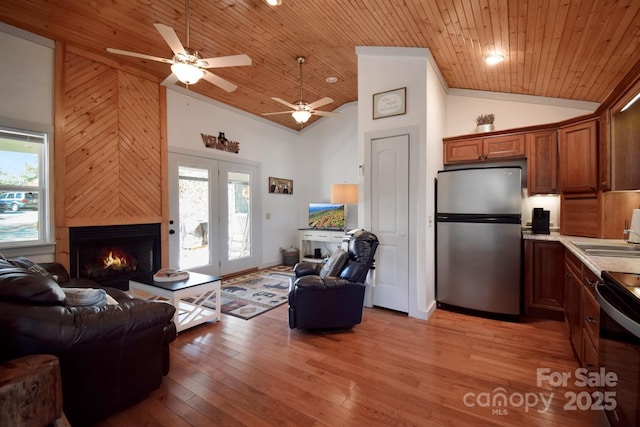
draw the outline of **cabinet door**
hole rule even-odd
[[[483,158],[483,143],[482,139],[472,139],[469,140],[450,142],[445,143],[444,150],[444,164],[461,163],[477,161],[481,161]]]
[[[528,195],[541,194],[558,194],[558,151],[557,130],[546,131],[533,133],[527,135],[528,154]]]
[[[521,135],[510,135],[487,138],[483,140],[483,158],[486,159],[509,158],[524,158],[526,153],[525,147],[526,147],[524,135],[520,134]]]
[[[565,193],[579,193],[596,192],[598,187],[597,162],[597,131],[596,120],[565,127],[560,129],[560,169],[561,191]]]
[[[567,300],[566,315],[569,326],[570,336],[570,341],[575,353],[581,361],[582,355],[582,330],[581,303],[581,290],[582,286],[581,279],[581,272],[575,270],[568,261],[565,263],[566,273],[565,291],[567,292]]]
[[[564,306],[564,248],[562,244],[557,242],[543,241],[534,242],[533,253],[534,260],[533,269],[533,287],[531,295],[531,305],[540,308],[556,310],[563,310]]]

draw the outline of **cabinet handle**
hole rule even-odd
[[[590,191],[596,191],[596,188],[592,185],[591,185],[588,187],[592,190]]]
[[[586,279],[587,283],[593,288],[595,288],[598,283],[597,281],[591,281],[593,280]]]
[[[592,364],[589,363],[585,364],[585,368],[589,371],[592,372],[594,371],[594,365]]]
[[[586,319],[588,323],[597,324],[597,322],[594,317],[590,316],[586,316],[588,317]]]
[[[551,191],[553,192],[551,193],[556,193],[557,191],[558,190],[554,187],[552,187]]]

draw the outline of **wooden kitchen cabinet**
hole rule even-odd
[[[596,193],[598,188],[598,162],[597,139],[597,124],[596,119],[560,128],[560,185],[562,193]]]
[[[580,362],[582,358],[582,337],[581,314],[581,290],[582,286],[581,277],[581,263],[571,254],[567,250],[565,260],[565,291],[566,295],[565,308],[565,315],[569,328],[569,334],[570,342]]]
[[[565,257],[566,279],[565,283],[567,296],[565,308],[566,319],[569,326],[570,342],[581,366],[594,371],[599,367],[598,360],[600,308],[594,296],[594,288],[600,278],[574,256],[568,250]]]
[[[541,194],[556,194],[559,192],[558,179],[558,133],[557,129],[531,133],[527,134],[528,181],[528,195]]]
[[[444,143],[444,164],[461,163],[478,161],[482,161],[483,157],[483,144],[482,139],[471,139],[465,140]]]
[[[524,134],[517,134],[513,135],[496,136],[484,138],[471,138],[444,142],[444,164],[467,163],[516,158],[524,158],[526,155],[526,143]]]
[[[532,317],[539,317],[560,320],[564,318],[565,301],[564,264],[564,247],[560,242],[548,241],[525,240],[525,315]]]

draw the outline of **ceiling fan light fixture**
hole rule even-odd
[[[292,116],[297,123],[302,124],[307,122],[311,116],[312,114],[308,111],[302,110],[298,110],[300,111],[296,111],[292,112]]]
[[[196,66],[190,64],[184,63],[176,63],[171,66],[172,72],[177,76],[178,80],[185,84],[191,85],[197,83],[204,75],[204,71]]]
[[[483,55],[483,58],[486,63],[490,65],[494,65],[503,61],[504,60],[504,56],[500,54],[494,53],[490,54],[487,54]]]

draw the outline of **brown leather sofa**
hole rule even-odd
[[[169,370],[169,345],[176,337],[176,329],[172,319],[176,308],[168,304],[146,301],[134,298],[115,288],[101,288],[94,282],[84,279],[71,279],[62,265],[57,263],[35,264],[23,258],[12,260],[0,260],[0,363],[22,356],[36,354],[51,354],[59,357],[62,380],[64,411],[73,426],[89,425],[145,398],[149,392],[158,387]],[[109,304],[86,305],[68,305],[70,288],[87,288],[104,289],[112,299]],[[79,300],[73,297],[74,304]]]

